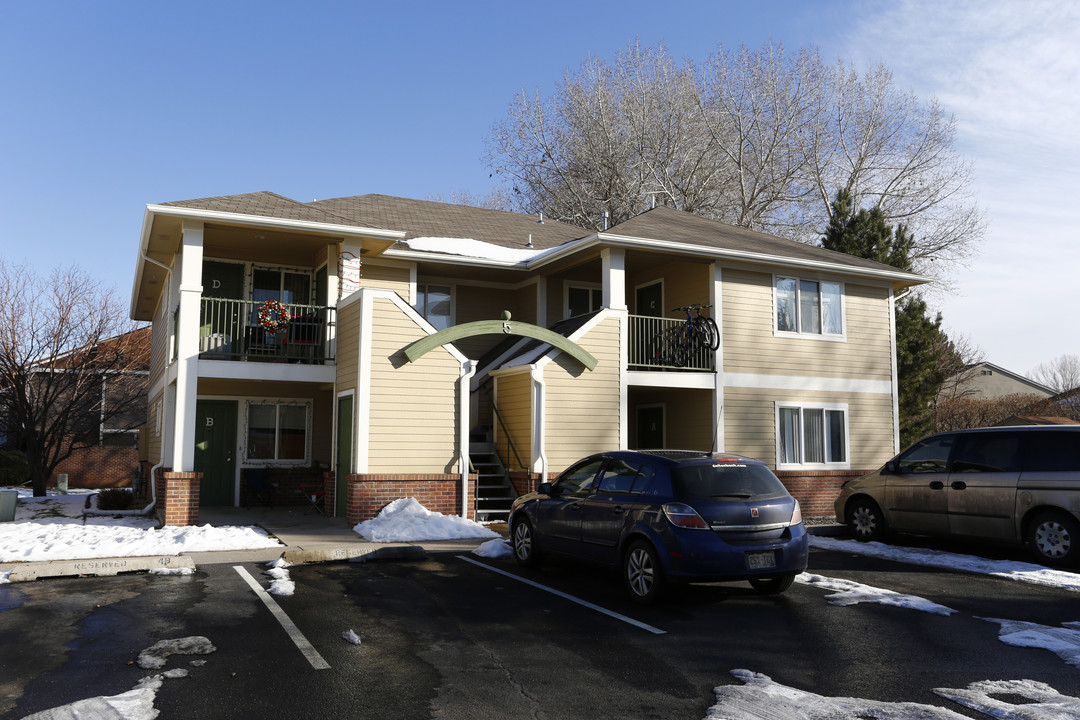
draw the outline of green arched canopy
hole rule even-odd
[[[583,348],[562,335],[538,326],[506,319],[478,321],[454,326],[438,332],[414,342],[405,349],[404,354],[409,362],[414,362],[428,352],[440,346],[466,338],[480,335],[501,334],[527,337],[539,340],[553,346],[575,358],[591,371],[598,364],[596,358]]]

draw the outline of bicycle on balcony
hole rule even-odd
[[[684,307],[675,308],[672,312],[685,312],[685,318],[682,322],[658,333],[652,338],[650,352],[653,364],[685,367],[691,360],[718,349],[720,341],[718,326],[712,318],[701,313],[713,306],[697,303]],[[697,362],[691,364],[700,365],[703,363]]]

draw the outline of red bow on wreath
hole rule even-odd
[[[267,300],[259,307],[258,314],[258,322],[260,326],[270,333],[277,333],[285,330],[291,320],[291,316],[287,308],[283,303],[272,300]]]

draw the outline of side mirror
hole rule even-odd
[[[885,464],[884,469],[886,474],[898,474],[898,463],[894,460],[890,460]]]
[[[553,488],[551,482],[545,482],[540,484],[537,488],[536,492],[540,494],[549,495],[553,494],[552,491]]]

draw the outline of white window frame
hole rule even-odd
[[[432,323],[428,316],[426,307],[421,307],[420,302],[421,294],[425,299],[425,304],[428,294],[426,288],[433,287],[448,288],[450,300],[449,301],[450,309],[447,327],[453,327],[456,323],[456,285],[448,282],[423,282],[417,281],[415,284],[415,303],[413,307],[418,313],[434,327],[438,330],[442,329]]]
[[[589,292],[590,304],[590,309],[585,314],[600,310],[603,306],[603,287],[601,283],[596,283],[576,281],[568,281],[564,283],[563,300],[563,319],[570,318],[570,302],[569,297],[571,289],[586,290]],[[600,291],[600,297],[598,307],[592,308],[593,291]]]
[[[808,339],[814,339],[845,343],[848,324],[846,320],[846,286],[844,282],[813,277],[803,277],[785,274],[774,274],[772,285],[772,320],[774,336]],[[819,309],[819,324],[822,329],[820,333],[801,330],[801,283],[805,281],[818,283]],[[795,317],[797,327],[796,331],[781,330],[778,323],[779,296],[778,285],[781,280],[792,280],[796,282]],[[825,333],[825,305],[821,287],[826,283],[839,286],[841,333]]]
[[[281,398],[250,398],[245,400],[243,423],[241,427],[242,438],[241,461],[242,467],[264,467],[307,466],[311,465],[313,418],[313,402],[309,399]],[[304,457],[300,459],[279,459],[280,427],[280,410],[275,414],[275,449],[273,458],[249,458],[250,419],[252,406],[264,406],[272,405],[279,409],[284,406],[305,407],[305,446]]]
[[[774,408],[775,448],[776,470],[813,469],[850,469],[851,465],[850,446],[850,411],[847,403],[831,403],[788,401],[777,401]],[[806,456],[806,436],[803,415],[807,410],[814,411],[843,411],[843,438],[844,458],[843,462],[827,462],[815,463],[802,461]],[[783,453],[781,430],[782,417],[780,412],[785,409],[795,409],[799,411],[799,462],[782,461]],[[826,435],[823,456],[827,450],[828,440]],[[824,429],[827,434],[829,422],[824,422]]]

